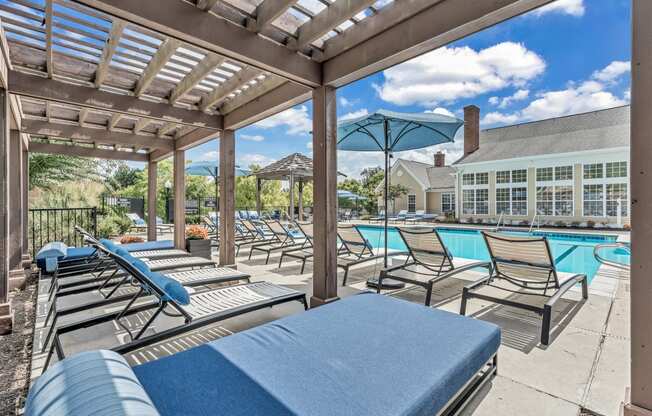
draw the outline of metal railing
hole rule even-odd
[[[528,232],[531,233],[534,227],[536,220],[537,228],[538,230],[540,227],[540,223],[538,218],[540,214],[536,213],[535,213],[533,218]]]
[[[599,244],[595,246],[593,251],[594,257],[599,263],[624,270],[630,271],[630,266],[628,265],[616,262],[606,259],[599,254],[600,250],[607,248],[626,249],[631,255],[631,248],[628,244],[620,242],[612,243]]]
[[[504,220],[504,212],[501,212],[501,213],[498,220],[494,231],[497,232],[499,231],[501,222],[502,221]]]
[[[79,246],[84,245],[81,236],[73,229],[77,225],[87,230],[95,235],[97,231],[97,207],[91,207],[89,208],[53,208],[29,209],[29,242],[32,258],[34,259],[39,250],[46,244],[53,241],[60,241],[70,246]]]

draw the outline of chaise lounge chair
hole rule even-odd
[[[406,218],[407,218],[408,214],[407,210],[400,210],[398,214],[393,216],[390,216],[388,219],[389,222],[396,222],[394,223],[401,221],[405,222]]]
[[[314,229],[312,223],[302,223],[296,222],[295,224],[300,231],[305,236],[305,240],[301,247],[288,249],[282,251],[278,267],[281,268],[284,257],[288,257],[302,262],[300,274],[303,274],[305,267],[306,261],[312,258],[314,255],[312,242]]]
[[[413,214],[408,214],[406,218],[405,219],[405,223],[408,224],[415,224],[415,223],[423,220],[425,215],[425,210],[418,210]]]
[[[550,331],[553,308],[562,295],[578,283],[582,286],[582,299],[588,299],[588,280],[585,274],[564,273],[557,271],[547,239],[543,237],[520,237],[482,231],[490,256],[494,272],[487,277],[467,286],[463,290],[460,313],[464,315],[466,311],[466,306],[469,299],[476,298],[504,305],[523,309],[534,312],[542,316],[541,339],[542,345],[548,345],[550,340]],[[480,291],[484,286],[491,286],[507,292],[548,297],[547,301],[543,307],[490,295]],[[491,283],[495,281],[504,281],[516,290]],[[548,291],[553,292],[549,297]]]
[[[420,230],[407,230],[398,228],[398,232],[408,250],[408,258],[404,264],[387,268],[380,272],[377,290],[379,294],[384,279],[388,278],[420,286],[426,289],[425,306],[430,305],[433,288],[436,283],[443,281],[459,273],[480,267],[491,270],[491,262],[475,262],[467,264],[456,263],[445,245],[436,229]]]
[[[83,352],[54,365],[31,385],[25,408],[25,416],[60,416],[74,411],[75,416],[94,416],[101,412],[126,416],[175,415],[284,415],[317,416],[354,414],[358,416],[395,415],[458,415],[496,374],[500,329],[493,324],[375,294],[360,294],[263,325],[185,351],[131,368],[122,356],[107,350]],[[400,360],[387,360],[387,351],[400,352]]]
[[[60,337],[65,334],[107,322],[113,321],[126,331],[131,341],[112,349],[122,354],[133,351],[241,314],[292,301],[300,301],[307,310],[305,294],[292,289],[267,282],[250,283],[190,293],[180,283],[153,271],[143,262],[128,255],[121,256],[115,253],[109,253],[116,263],[133,278],[133,284],[137,284],[138,290],[122,310],[93,317],[89,319],[56,327],[53,336],[53,340],[44,365],[46,369],[55,351],[59,360],[65,357]],[[147,330],[156,319],[160,313],[170,316],[178,316],[183,318],[184,323],[151,335],[144,336]],[[135,335],[122,321],[123,318],[149,310],[155,310]],[[146,293],[155,297],[155,301],[134,305],[134,302]]]
[[[380,210],[377,216],[370,217],[369,220],[370,223],[375,222],[380,222],[384,221],[385,217],[385,210]]]
[[[301,233],[288,229],[275,219],[270,221],[264,221],[264,223],[268,229],[272,232],[275,237],[269,241],[258,243],[251,245],[248,259],[250,260],[254,251],[260,251],[267,254],[265,264],[268,264],[271,253],[273,252],[290,248],[302,246],[305,241],[305,237]]]

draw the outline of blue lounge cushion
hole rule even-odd
[[[156,416],[160,414],[156,409],[150,398],[124,358],[113,351],[100,350],[80,353],[55,364],[45,373],[38,378],[29,391],[24,414],[28,416],[91,416],[104,415],[127,416]]]
[[[151,241],[140,243],[132,243],[120,245],[125,249],[130,252],[147,250],[151,250],[174,249],[174,242],[171,240],[162,240],[158,241]]]
[[[97,251],[92,247],[70,247],[62,242],[52,242],[43,246],[36,255],[36,262],[38,267],[50,273],[56,270],[59,262],[64,261],[79,260],[87,258],[93,255]]]
[[[365,294],[347,298],[300,314],[288,317],[167,357],[135,367],[134,372],[162,415],[304,415],[434,415],[444,408],[448,402],[496,353],[500,344],[500,329],[493,324],[375,294]]]
[[[145,226],[146,224],[145,220],[144,220],[141,218],[137,218],[133,220],[134,224],[140,226]]]
[[[101,239],[99,240],[102,245],[110,251],[114,253],[117,248],[117,245],[112,241],[108,239]]]
[[[68,247],[67,252],[63,260],[72,260],[86,258],[91,256],[95,254],[96,250],[94,247]]]

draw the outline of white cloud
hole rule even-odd
[[[626,61],[612,61],[609,65],[602,69],[593,73],[591,78],[607,83],[612,82],[616,80],[622,75],[630,72],[631,68],[631,63]]]
[[[219,160],[219,152],[217,151],[210,151],[201,154],[195,159],[192,161],[215,161]]]
[[[447,109],[442,107],[437,107],[436,109],[424,111],[427,113],[439,114],[448,116],[453,117],[455,117],[454,113],[453,113]]]
[[[248,167],[253,164],[263,167],[270,164],[274,162],[275,160],[265,155],[252,153],[247,153],[239,157],[238,161],[238,165],[242,167]]]
[[[482,119],[482,124],[490,124],[488,125],[497,124],[512,124],[520,120],[520,115],[515,113],[513,114],[506,114],[499,112],[488,112]]]
[[[287,126],[287,134],[295,135],[308,134],[312,129],[312,122],[308,114],[308,108],[304,105],[289,109],[263,120],[258,122],[254,126],[264,129],[268,129],[283,126]]]
[[[457,99],[473,97],[512,86],[522,86],[543,72],[546,66],[542,57],[526,48],[522,43],[504,42],[482,50],[477,51],[469,47],[441,48],[384,71],[385,82],[381,85],[373,85],[383,100],[399,105],[407,105],[418,104],[424,106],[435,106],[439,103],[452,101]]]
[[[627,89],[624,93],[623,97],[624,99],[625,100],[629,102],[630,100],[631,102],[631,89]]]
[[[496,105],[499,104],[500,100],[500,98],[496,96],[493,96],[488,99],[488,103],[492,105]]]
[[[343,97],[339,97],[339,104],[343,107],[350,107],[355,105],[361,101],[358,99],[346,99],[348,98],[341,96]]]
[[[256,142],[261,142],[265,140],[265,137],[261,135],[251,135],[243,134],[239,136],[239,138],[244,140]]]
[[[307,143],[306,141],[306,148],[312,150],[313,148],[313,143],[312,141],[308,141]]]
[[[535,15],[539,16],[544,14],[551,13],[558,13],[567,14],[572,16],[579,17],[583,16],[585,12],[585,8],[583,0],[558,0],[549,4],[539,8],[534,11]]]
[[[352,112],[350,112],[340,117],[339,118],[340,121],[353,119],[364,116],[369,114],[368,110],[366,109],[363,109]]]
[[[529,90],[525,89],[518,89],[513,95],[506,97],[502,98],[501,102],[500,100],[499,108],[503,109],[507,107],[514,102],[521,101],[527,99],[529,96]]]

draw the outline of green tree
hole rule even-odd
[[[97,160],[72,156],[35,153],[29,153],[29,186],[30,190],[37,188],[50,191],[64,183],[73,181],[84,180],[101,181],[102,177],[98,172],[99,165]]]
[[[395,211],[395,200],[404,196],[409,192],[409,189],[405,186],[401,184],[390,184],[388,194],[388,198],[390,202],[391,200],[392,206],[392,211]]]

